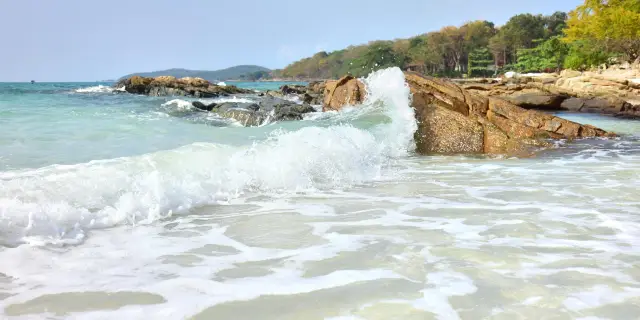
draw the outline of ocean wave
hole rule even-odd
[[[87,230],[117,225],[148,223],[201,206],[224,202],[247,193],[282,193],[315,190],[340,189],[380,178],[393,158],[405,156],[411,151],[413,132],[416,126],[412,110],[409,106],[409,90],[400,69],[394,68],[376,72],[364,80],[370,94],[363,109],[380,110],[391,120],[367,130],[357,128],[347,123],[326,127],[308,126],[294,131],[274,130],[267,139],[245,146],[232,146],[217,144],[193,144],[176,149],[139,156],[62,166],[58,165],[33,170],[0,172],[0,235],[8,235],[4,242],[57,243],[79,243],[85,239]],[[186,107],[189,101],[177,99],[164,104]]]
[[[194,108],[191,101],[188,101],[180,99],[174,99],[169,101],[162,104],[161,106],[166,107],[171,107],[175,108],[179,110],[190,110],[194,109]]]
[[[125,92],[124,87],[120,88],[116,88],[108,86],[102,85],[97,85],[99,86],[94,86],[83,88],[75,89],[74,92],[79,93],[102,93],[121,92]]]

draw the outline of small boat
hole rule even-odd
[[[35,80],[31,80],[31,84],[34,84],[35,82]]]

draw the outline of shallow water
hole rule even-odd
[[[0,98],[0,113],[9,109],[14,118],[0,125],[0,242],[0,305],[6,318],[97,319],[112,318],[231,319],[637,319],[640,304],[640,122],[591,115],[561,114],[570,119],[622,133],[621,138],[566,142],[531,159],[450,156],[419,157],[411,154],[412,117],[401,74],[389,69],[368,79],[374,96],[365,107],[334,114],[316,114],[301,122],[269,124],[258,128],[243,128],[230,123],[205,123],[179,111],[179,101],[163,105],[171,100],[109,93],[40,93],[41,103],[29,102],[33,122],[22,118],[14,96],[4,93]],[[102,129],[103,135],[97,143],[88,136]],[[22,150],[13,143],[23,133]],[[73,119],[71,110],[83,114]]]

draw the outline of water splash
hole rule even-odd
[[[66,243],[83,241],[87,228],[102,228],[124,223],[131,224],[148,223],[179,213],[183,213],[195,207],[223,202],[250,192],[264,193],[340,189],[378,179],[382,176],[391,159],[410,153],[412,134],[416,127],[403,74],[399,68],[377,71],[364,80],[370,93],[362,109],[368,112],[382,112],[388,119],[368,130],[356,128],[348,122],[321,128],[308,121],[307,126],[295,131],[275,130],[264,140],[241,146],[196,143],[176,149],[134,157],[127,157],[66,166],[56,165],[34,170],[0,172],[0,233],[12,237],[4,241],[21,241]],[[164,104],[185,107],[190,102],[177,99]]]

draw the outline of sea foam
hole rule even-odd
[[[198,143],[171,150],[139,156],[97,161],[73,165],[56,165],[33,170],[0,172],[0,234],[9,235],[5,242],[60,243],[81,243],[89,228],[102,228],[125,223],[130,224],[148,223],[176,214],[184,213],[195,207],[219,203],[250,193],[292,192],[322,189],[340,189],[380,178],[391,159],[403,156],[411,151],[413,132],[416,126],[409,103],[409,92],[400,68],[377,71],[364,80],[370,94],[362,108],[380,111],[391,120],[369,130],[359,129],[347,123],[321,127],[312,126],[293,131],[275,130],[267,139],[243,146]],[[182,100],[171,100],[166,105],[186,106],[189,102]]]
[[[124,87],[122,88],[116,88],[108,86],[102,85],[97,85],[99,86],[94,86],[83,88],[75,89],[74,92],[79,93],[109,93],[118,91],[125,92]]]

